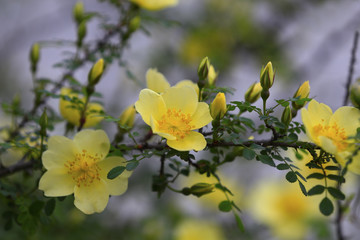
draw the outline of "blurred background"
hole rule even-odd
[[[115,63],[108,68],[97,88],[103,95],[103,101],[106,111],[113,116],[118,116],[124,108],[135,102],[141,89],[146,87],[145,75],[148,68],[157,68],[172,85],[183,79],[197,80],[197,67],[203,57],[208,56],[218,73],[217,85],[235,88],[234,95],[227,95],[227,101],[243,101],[245,92],[251,84],[259,80],[260,68],[271,60],[276,71],[276,80],[271,92],[269,105],[273,104],[275,99],[290,98],[303,82],[309,80],[311,88],[310,96],[328,105],[334,110],[342,106],[354,35],[360,26],[360,2],[348,0],[276,0],[272,1],[254,0],[179,0],[179,4],[175,7],[153,12],[142,10],[142,29],[133,35],[123,57],[127,61],[126,68]],[[298,187],[286,182],[281,172],[255,161],[240,159],[221,169],[226,185],[234,192],[234,199],[243,211],[241,217],[244,221],[246,232],[240,233],[231,213],[219,213],[217,206],[224,196],[216,192],[200,198],[191,196],[187,197],[167,191],[159,200],[150,188],[151,177],[159,168],[159,159],[149,159],[136,169],[129,181],[129,192],[119,197],[112,197],[106,210],[100,214],[86,216],[73,207],[71,197],[57,203],[56,214],[34,236],[28,236],[15,226],[10,232],[0,230],[0,239],[14,239],[18,237],[33,239],[85,239],[273,239],[335,239],[331,219],[322,217],[316,211],[320,199],[303,197]],[[22,108],[30,109],[33,100],[29,56],[29,49],[34,42],[43,41],[38,76],[58,79],[64,71],[53,66],[69,53],[74,51],[73,43],[76,39],[76,26],[72,18],[72,9],[76,1],[34,0],[24,0],[12,1],[0,0],[0,102],[10,102],[17,93],[21,97]],[[107,16],[109,22],[115,23],[118,12],[105,2],[91,0],[83,2],[87,12],[99,12]],[[349,237],[359,235],[359,210],[355,207],[345,218],[345,231]],[[100,39],[103,33],[99,28],[99,21],[95,19],[89,22],[86,41]],[[190,179],[179,179],[176,184],[179,188],[198,182],[217,182],[192,173]],[[346,185],[344,191],[350,194],[357,194],[359,180],[354,175]],[[76,77],[84,84],[87,80],[87,74],[91,63],[76,72]],[[104,122],[104,127],[110,135],[114,134],[114,127]],[[360,77],[358,62],[355,66],[354,77]],[[64,126],[58,126],[54,133],[62,134]],[[52,99],[55,110],[58,103]],[[138,123],[142,125],[142,120],[138,118]],[[295,120],[300,121],[299,115]]]

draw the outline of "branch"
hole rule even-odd
[[[0,169],[0,178],[14,173],[20,171],[30,169],[34,166],[34,162],[33,161],[29,161],[27,162],[22,162],[6,168]]]

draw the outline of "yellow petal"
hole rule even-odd
[[[319,141],[319,147],[320,145],[322,149],[329,153],[334,154],[337,152],[337,147],[330,138],[324,136],[320,136],[318,137]]]
[[[75,159],[75,154],[80,151],[79,150],[72,140],[67,138],[63,136],[53,136],[49,138],[48,145],[48,150],[44,152],[42,158],[42,162],[45,168],[48,170],[55,168],[63,168],[66,161]]]
[[[86,214],[92,214],[96,212],[98,213],[102,212],[105,208],[108,202],[109,196],[109,192],[106,183],[102,180],[98,181],[94,181],[91,185],[86,187],[84,186],[79,187],[75,186],[74,195],[75,198],[74,203],[77,208]]]
[[[163,93],[166,89],[170,88],[170,85],[166,79],[163,74],[158,72],[157,69],[148,69],[147,73],[146,74],[147,87],[152,90],[158,93]]]
[[[100,104],[96,103],[89,103],[86,112],[86,119],[85,123],[83,127],[86,128],[92,127],[96,125],[102,121],[103,119],[103,117],[97,116],[103,111],[103,107]]]
[[[199,88],[197,84],[190,80],[183,80],[179,82],[174,86],[177,87],[189,86],[193,88],[194,88],[194,89],[199,97]]]
[[[348,165],[348,170],[356,174],[359,174],[360,176],[360,154],[358,151],[357,155],[354,156],[350,165]],[[335,154],[336,161],[337,160],[344,168],[350,157],[353,153],[351,152],[347,152],[345,151]]]
[[[107,185],[109,192],[110,195],[120,195],[124,193],[127,189],[128,183],[128,179],[131,175],[132,172],[130,171],[125,170],[121,175],[112,180],[106,178],[109,171],[115,167],[119,166],[123,166],[125,167],[127,163],[125,159],[121,157],[112,156],[107,158],[103,161],[99,162],[98,166],[99,166],[101,170],[100,175],[101,178],[104,179]]]
[[[156,119],[160,119],[165,112],[166,114],[166,107],[162,97],[160,95],[153,91],[149,89],[144,89],[140,92],[139,99],[135,104],[136,111],[141,115],[143,119],[146,124],[151,125],[150,123],[151,117],[152,116]]]
[[[186,86],[182,86],[184,87],[173,87],[165,91],[162,95],[164,101],[166,105],[167,109],[171,109],[180,110],[183,112],[181,113],[193,115],[195,112],[197,108],[198,102],[198,97],[195,91],[192,87]]]
[[[213,120],[210,114],[210,112],[208,104],[204,102],[200,102],[199,101],[198,106],[193,116],[192,117],[192,122],[190,123],[193,127],[192,130],[194,129],[198,129],[206,125],[212,121]]]
[[[360,110],[356,108],[347,106],[343,107],[341,107],[335,111],[335,112],[332,116],[329,124],[331,125],[334,123],[336,123],[338,127],[339,127],[345,130],[345,135],[350,136],[355,136],[356,134],[357,129],[360,125]]]
[[[192,150],[199,151],[203,150],[206,146],[207,142],[202,134],[197,132],[191,131],[189,134],[182,139],[176,140],[167,140],[167,145],[172,148],[181,151],[188,151]]]
[[[85,150],[89,153],[93,155],[97,154],[100,159],[98,160],[101,160],[105,158],[109,151],[110,147],[110,142],[108,138],[106,133],[102,130],[82,130],[75,135],[73,140],[80,150],[80,151]]]
[[[170,7],[177,5],[178,1],[179,0],[131,0],[132,2],[137,4],[141,7],[145,9],[153,11],[160,10],[165,8]]]
[[[71,175],[67,174],[67,169],[64,167],[65,168],[61,168],[51,169],[45,172],[41,178],[39,184],[39,189],[43,191],[45,196],[51,197],[66,196],[71,194],[75,191],[74,190],[75,183],[72,178]]]
[[[72,124],[76,126],[79,126],[80,122],[80,112],[78,109],[74,108],[76,105],[75,105],[69,101],[60,98],[59,103],[60,114],[62,115],[64,119],[65,119]],[[69,88],[62,88],[60,94],[71,98],[76,97],[78,97],[78,95],[74,93],[71,92],[73,91]]]
[[[176,140],[176,137],[168,133],[164,133],[159,130],[158,124],[156,120],[152,117],[151,118],[150,125],[152,129],[153,133],[154,133],[169,140]]]

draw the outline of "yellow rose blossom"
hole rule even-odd
[[[171,87],[169,82],[167,80],[162,73],[158,72],[157,69],[155,69],[149,68],[146,74],[147,89],[148,88],[158,93],[162,93],[164,92]],[[175,86],[178,87],[188,86],[193,87],[196,92],[198,96],[199,94],[199,89],[198,85],[190,80],[183,80],[178,82]]]
[[[43,153],[42,160],[43,166],[47,170],[41,178],[39,184],[39,189],[43,191],[46,197],[54,197],[65,196],[73,194],[75,198],[74,203],[76,207],[86,214],[90,214],[103,211],[108,203],[109,195],[121,195],[127,190],[128,182],[131,172],[125,171],[119,176],[111,181],[107,177],[108,172],[113,168],[117,166],[125,166],[127,161],[123,158],[114,156],[106,157],[110,148],[110,142],[106,134],[103,130],[83,130],[75,135],[73,140],[67,138],[63,136],[53,136],[49,138],[48,150]]]
[[[338,108],[333,115],[331,108],[324,104],[320,103],[313,99],[309,104],[307,109],[301,109],[302,120],[306,130],[307,136],[317,145],[327,152],[335,155],[336,159],[344,166],[347,160],[348,156],[350,156],[354,150],[354,145],[352,140],[348,139],[348,137],[355,136],[359,126],[360,110],[356,108],[347,106]],[[360,154],[354,157],[352,164],[348,168],[355,173],[360,173]]]
[[[83,103],[83,104],[76,104],[66,100],[62,98],[60,98],[59,105],[60,112],[64,119],[65,119],[69,122],[75,126],[79,126],[80,125],[80,121],[81,111],[79,107],[83,106],[84,101],[83,99],[79,99],[79,101]],[[103,107],[100,104],[96,103],[89,103],[87,107],[86,114],[86,119],[85,123],[83,127],[86,128],[92,127],[96,125],[101,121],[103,120],[103,117],[98,117],[99,113],[103,111]],[[61,91],[61,95],[70,97],[71,98],[78,97],[77,93],[72,93],[72,90],[69,88],[62,88]]]
[[[142,8],[153,11],[161,10],[165,8],[172,7],[178,4],[178,0],[129,0],[132,2],[136,4]]]
[[[144,89],[140,92],[139,99],[135,104],[135,107],[142,117],[145,123],[151,126],[153,132],[167,139],[167,145],[170,147],[180,151],[185,151],[194,150],[198,151],[203,150],[206,146],[206,141],[204,137],[201,133],[193,131],[206,125],[212,121],[208,104],[202,102],[198,102],[198,97],[194,89],[188,86],[182,87],[172,87],[168,89],[163,93],[159,94],[149,89]]]
[[[174,240],[198,240],[202,239],[211,240],[225,240],[225,237],[223,232],[220,226],[217,224],[211,221],[205,220],[191,219],[187,219],[182,221],[176,226],[174,233]]]

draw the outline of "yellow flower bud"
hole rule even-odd
[[[360,108],[360,78],[353,84],[352,85],[350,89],[350,99],[352,103],[356,108]]]
[[[260,76],[260,82],[263,89],[266,90],[270,89],[273,84],[275,75],[274,76],[274,72],[273,67],[271,62],[268,62],[264,69],[264,67],[262,67],[262,68]]]
[[[262,89],[261,85],[259,82],[257,83],[252,84],[246,92],[245,95],[245,101],[250,102],[248,103],[253,103],[257,101],[260,97]]]
[[[210,111],[211,115],[213,118],[214,119],[218,118],[221,119],[223,118],[227,110],[225,94],[221,92],[219,92],[213,101],[210,106]]]
[[[208,73],[208,82],[210,86],[214,86],[215,84],[216,79],[218,74],[215,70],[216,69],[212,66],[214,65],[210,65]]]
[[[31,48],[30,53],[31,68],[32,72],[36,72],[37,66],[38,61],[40,56],[40,47],[38,43],[34,43]]]
[[[120,128],[125,128],[130,129],[133,127],[135,118],[136,112],[134,105],[130,105],[122,112],[119,118],[120,118],[119,124]]]
[[[130,20],[129,29],[132,32],[136,31],[140,26],[141,22],[141,20],[140,16],[136,16]]]
[[[287,108],[286,106],[282,114],[281,121],[283,123],[287,126],[289,125],[292,119],[292,116],[291,109],[288,105]]]
[[[95,86],[99,81],[103,73],[105,65],[104,64],[104,60],[101,58],[94,64],[90,71],[88,76],[88,80],[90,85]]]
[[[204,57],[199,65],[198,70],[198,75],[200,80],[203,80],[207,78],[208,76],[210,65],[210,63],[208,57]]]
[[[293,97],[295,98],[299,97],[300,99],[309,97],[310,92],[310,88],[309,81],[306,81],[298,88]],[[306,102],[305,102],[302,104],[298,104],[294,102],[292,104],[293,108],[298,109],[300,109],[305,106]]]
[[[200,197],[203,195],[208,194],[212,192],[213,192],[215,186],[213,185],[215,184],[203,183],[195,183],[190,189],[190,193],[195,196]]]
[[[77,2],[74,6],[73,11],[73,15],[74,19],[78,25],[79,24],[82,22],[82,21],[84,17],[84,6],[82,2]]]
[[[165,8],[174,6],[178,4],[178,0],[129,0],[132,2],[136,4],[140,7],[148,10],[153,11],[161,10]]]

